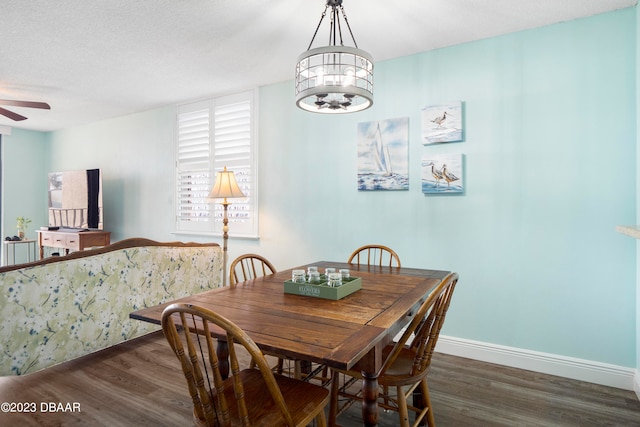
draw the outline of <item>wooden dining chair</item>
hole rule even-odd
[[[432,357],[458,278],[457,273],[449,273],[430,294],[420,308],[398,341],[391,344],[382,350],[383,363],[378,375],[378,403],[380,407],[399,412],[401,427],[409,427],[409,409],[417,414],[413,427],[418,426],[425,417],[429,427],[435,427],[435,421],[427,383],[427,375],[429,371]],[[344,371],[333,370],[332,378],[329,424],[335,423],[335,418],[355,400],[362,400],[362,394],[350,392],[349,381],[339,384],[339,374],[344,374],[348,377],[362,379],[362,374],[355,370]],[[420,392],[421,399],[414,398],[413,405],[408,405],[407,401],[414,391]],[[339,408],[339,397],[346,398],[345,404]],[[391,388],[396,393],[388,393]]]
[[[400,267],[401,265],[399,257],[394,250],[386,246],[380,245],[365,245],[355,250],[350,256],[348,260],[349,264],[373,265],[394,267]]]
[[[235,426],[305,426],[315,420],[319,427],[326,427],[326,420],[324,410],[329,400],[329,391],[323,387],[273,373],[261,351],[250,337],[234,323],[217,313],[194,305],[178,303],[168,306],[162,313],[162,328],[170,345],[180,362],[193,404],[193,421],[196,426],[230,427]],[[215,349],[215,339],[212,332],[228,341],[230,376],[224,380],[220,368],[223,361],[218,359]],[[239,369],[238,351],[242,346],[255,361],[258,369]]]
[[[276,270],[272,263],[262,256],[255,254],[245,254],[234,259],[230,265],[229,272],[229,282],[230,286],[234,286],[239,282],[249,280],[266,275],[275,273]]]
[[[251,253],[240,255],[231,262],[229,270],[229,286],[234,287],[237,283],[275,273],[276,269],[270,261],[261,255]],[[284,358],[278,357],[277,365],[273,368],[277,373],[282,374],[284,370]],[[302,377],[299,373],[300,365],[299,363],[294,366],[294,371],[293,375],[297,378]],[[255,369],[255,362],[251,360],[250,367]]]

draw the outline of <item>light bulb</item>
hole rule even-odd
[[[350,86],[354,84],[354,72],[353,68],[350,67],[345,70],[345,74],[343,80],[343,86]]]
[[[318,67],[316,70],[316,86],[319,86],[324,85],[325,75],[324,77],[324,72],[325,72],[323,67]]]

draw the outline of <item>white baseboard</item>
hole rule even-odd
[[[634,390],[640,400],[640,375],[638,371],[631,368],[563,356],[469,340],[441,335],[438,341],[436,351],[447,354],[538,372],[629,390]]]

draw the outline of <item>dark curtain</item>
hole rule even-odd
[[[89,228],[98,228],[99,220],[99,206],[100,174],[100,169],[90,169],[86,171],[87,175],[88,201],[88,213],[87,220]]]

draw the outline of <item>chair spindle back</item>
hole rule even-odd
[[[380,375],[384,375],[385,371],[390,367],[411,338],[409,346],[415,353],[410,376],[423,377],[428,373],[433,353],[450,304],[454,289],[458,281],[458,273],[450,273],[440,282],[423,303],[412,320],[383,363]]]
[[[355,250],[350,256],[347,262],[351,264],[353,263],[362,265],[379,266],[400,267],[401,265],[399,257],[396,252],[387,246],[379,245],[365,245]]]
[[[227,427],[232,425],[231,412],[237,413],[242,426],[251,426],[247,401],[248,396],[234,343],[242,344],[256,364],[276,405],[279,409],[286,425],[293,427],[294,423],[274,376],[261,351],[248,335],[237,326],[223,317],[211,311],[188,304],[172,304],[163,311],[162,324],[164,333],[172,349],[180,361],[194,407],[194,422],[199,425]],[[230,408],[229,394],[225,392],[220,360],[218,358],[210,325],[215,325],[223,330],[228,344],[230,373],[233,379],[233,392],[236,408]]]
[[[244,254],[235,259],[231,264],[229,270],[230,274],[229,279],[230,286],[234,286],[239,282],[254,279],[266,275],[275,273],[276,270],[272,263],[262,256],[255,254]]]

